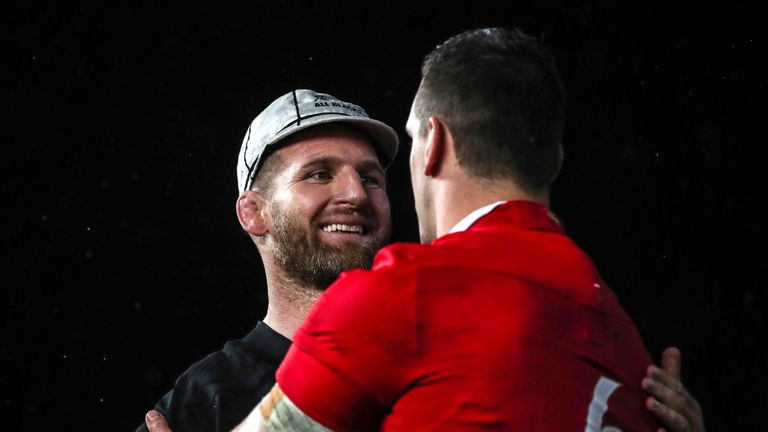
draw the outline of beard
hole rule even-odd
[[[284,209],[272,209],[275,230],[273,237],[275,248],[275,256],[278,263],[289,277],[303,284],[319,290],[325,290],[342,272],[358,268],[370,269],[375,255],[378,250],[389,239],[389,231],[378,237],[364,237],[360,243],[350,243],[342,247],[338,247],[323,243],[315,232],[311,232],[300,223],[300,218]]]

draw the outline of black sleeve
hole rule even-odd
[[[277,365],[247,352],[239,342],[228,342],[222,351],[215,352],[194,364],[177,379],[173,388],[156,404],[155,409],[163,414],[173,432],[194,432],[198,431],[213,432],[229,432],[244,419],[275,383],[274,375]],[[136,432],[149,432],[143,423]]]
[[[138,426],[135,432],[148,432],[148,429],[145,422],[144,422],[139,426]]]

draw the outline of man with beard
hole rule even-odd
[[[229,431],[240,422],[273,385],[275,372],[289,346],[293,334],[323,290],[345,270],[370,267],[374,253],[389,240],[391,224],[384,170],[394,158],[398,143],[397,134],[386,124],[370,118],[361,107],[326,94],[300,88],[279,97],[254,119],[243,140],[237,167],[239,194],[236,205],[238,219],[257,247],[265,269],[268,297],[267,314],[244,339],[228,342],[222,349],[197,362],[176,380],[174,387],[157,404],[145,419],[153,428],[165,418],[172,429],[179,431]],[[138,430],[148,430],[143,423]]]
[[[562,224],[550,209],[549,191],[562,166],[565,93],[551,54],[538,40],[519,31],[493,28],[463,32],[438,45],[424,60],[421,79],[405,129],[411,137],[410,170],[422,244],[395,243],[378,251],[372,268],[347,271],[321,296],[293,338],[293,343],[277,372],[277,384],[236,431],[357,431],[361,430],[424,431],[536,430],[541,431],[657,431],[661,426],[651,413],[657,413],[640,377],[654,369],[638,330],[591,260],[566,234]],[[674,430],[704,430],[699,408],[683,405],[689,397],[677,379],[670,379],[666,391],[654,396],[681,413],[689,423],[667,423]]]

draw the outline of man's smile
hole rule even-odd
[[[363,229],[362,225],[333,224],[329,224],[331,225],[326,225],[321,227],[322,231],[329,233],[338,232],[348,233],[363,234]]]

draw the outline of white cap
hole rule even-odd
[[[369,136],[379,155],[383,167],[387,168],[394,158],[398,147],[398,136],[391,127],[382,122],[370,118],[361,106],[348,102],[342,101],[331,95],[304,89],[297,89],[286,94],[275,100],[254,119],[247,131],[242,143],[237,166],[238,187],[240,193],[249,189],[258,170],[262,156],[268,147],[277,144],[285,138],[299,131],[321,124],[341,122],[354,125]]]

